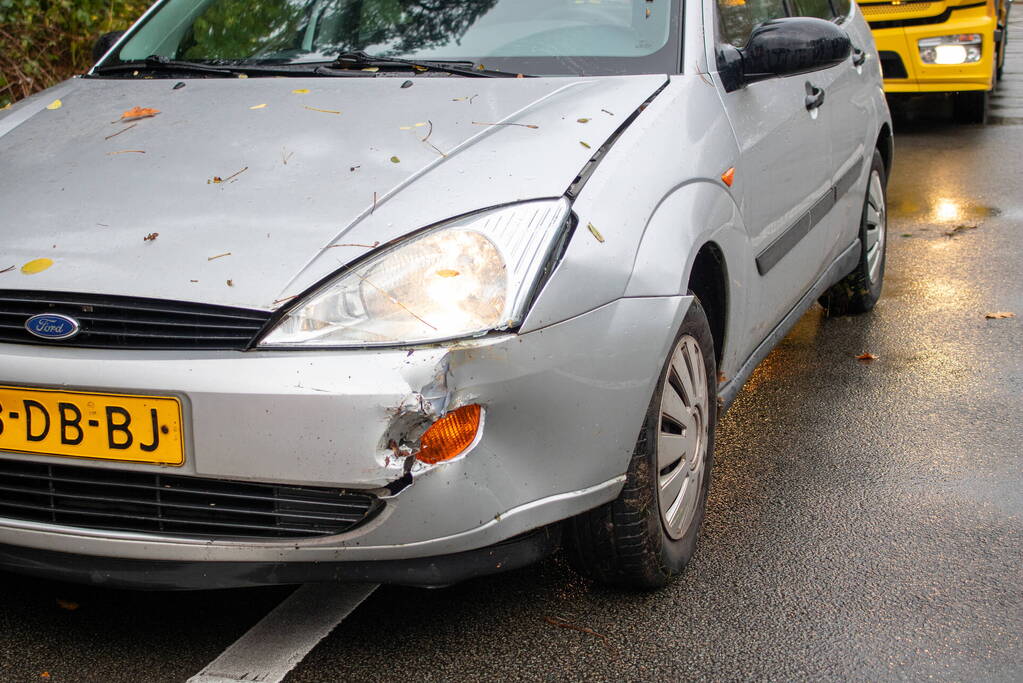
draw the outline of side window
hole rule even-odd
[[[719,27],[721,40],[736,47],[744,47],[753,29],[758,25],[768,20],[787,16],[783,0],[716,0],[719,12]]]
[[[835,16],[829,0],[794,0],[796,14],[800,16],[813,17],[830,20]]]

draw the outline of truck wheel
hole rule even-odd
[[[854,313],[862,313],[873,309],[880,297],[884,279],[887,240],[886,185],[887,180],[884,163],[879,151],[875,150],[872,160],[862,214],[859,235],[861,246],[860,260],[855,270],[827,291],[818,301],[830,317]]]
[[[968,91],[953,94],[953,117],[956,122],[962,124],[986,124],[988,97],[988,91]]]
[[[700,300],[694,299],[672,346],[657,385],[627,473],[624,488],[616,500],[567,521],[565,549],[570,562],[579,573],[601,582],[641,589],[660,589],[683,570],[693,555],[703,517],[710,479],[717,408],[717,377],[712,333]]]

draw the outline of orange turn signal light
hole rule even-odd
[[[433,424],[420,440],[420,449],[415,457],[420,461],[431,465],[450,460],[460,455],[475,441],[481,421],[482,410],[480,405],[469,405],[453,411]]]

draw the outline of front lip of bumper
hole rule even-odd
[[[662,361],[692,297],[623,298],[567,321],[524,334],[431,349],[325,353],[139,353],[0,345],[0,379],[2,383],[119,392],[136,391],[182,395],[189,405],[187,463],[173,474],[285,484],[375,489],[400,477],[403,463],[390,466],[384,440],[399,404],[429,405],[438,412],[468,403],[480,403],[488,409],[485,433],[471,453],[422,472],[371,521],[343,535],[295,540],[227,540],[163,537],[139,533],[97,531],[0,519],[0,544],[85,555],[148,560],[208,562],[322,562],[396,560],[445,555],[485,547],[598,506],[617,497]],[[334,441],[309,437],[326,421],[341,424]],[[124,470],[123,464],[78,460],[75,464]],[[289,421],[265,417],[270,413],[293,415]],[[53,457],[29,458],[52,463]]]
[[[423,587],[443,587],[471,578],[518,569],[546,557],[559,547],[562,533],[561,525],[557,524],[536,530],[488,547],[441,556],[385,561],[325,562],[196,562],[99,557],[0,544],[0,566],[18,573],[54,580],[101,585],[110,588],[142,590],[205,590],[319,582],[377,583]]]

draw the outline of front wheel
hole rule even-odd
[[[575,570],[601,582],[645,589],[661,588],[682,571],[694,553],[698,532],[703,520],[713,458],[714,429],[716,422],[716,365],[713,340],[707,317],[698,299],[694,299],[675,339],[650,404],[629,467],[624,487],[617,500],[567,521],[566,553]]]

